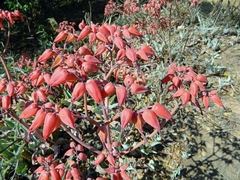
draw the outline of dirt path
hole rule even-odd
[[[208,115],[200,120],[195,121],[197,125],[192,128],[190,127],[188,131],[193,134],[189,139],[190,151],[191,156],[183,163],[183,168],[181,172],[182,176],[186,179],[213,179],[240,180],[240,94],[237,94],[235,92],[230,86],[225,86],[219,95],[221,98],[224,105],[228,111],[226,112],[219,106],[213,104],[209,111]],[[227,68],[225,75],[231,77],[234,81],[233,85],[237,93],[240,93],[240,44],[235,44],[235,45],[227,49],[220,54],[221,57],[216,60],[216,63]],[[212,77],[214,81],[218,82],[218,77]],[[222,82],[227,78],[221,77]],[[200,122],[204,120],[204,124],[208,124],[207,126]]]

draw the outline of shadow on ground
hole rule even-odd
[[[182,171],[183,177],[191,179],[227,179],[231,180],[240,178],[239,174],[240,172],[240,139],[234,136],[227,132],[222,131],[216,132],[201,134],[197,137],[192,138],[189,143],[190,143],[192,156],[184,163],[186,167]]]

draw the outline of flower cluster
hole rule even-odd
[[[0,27],[3,31],[5,29],[2,23],[4,20],[8,20],[13,26],[14,24],[14,20],[19,20],[20,18],[23,23],[24,21],[24,20],[19,10],[15,10],[14,12],[8,12],[10,11],[0,9]]]
[[[113,11],[115,10],[117,6],[115,2],[112,1],[114,0],[110,0],[106,6],[105,5],[104,15],[107,16],[115,12]]]
[[[182,98],[182,104],[184,108],[186,104],[190,101],[202,112],[201,107],[198,101],[199,98],[202,98],[203,105],[205,106],[206,112],[207,114],[207,110],[209,105],[209,98],[215,103],[221,106],[226,110],[222,103],[220,99],[216,94],[218,90],[207,91],[206,87],[208,83],[207,79],[204,75],[200,74],[196,74],[191,67],[181,66],[177,66],[177,64],[175,63],[171,63],[171,67],[168,71],[167,76],[162,79],[160,83],[165,84],[168,82],[172,82],[172,83],[168,88],[168,92],[175,91],[173,90],[177,91],[172,95],[173,98],[180,97]]]

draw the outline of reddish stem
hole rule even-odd
[[[12,81],[12,77],[5,62],[1,54],[0,57],[0,58],[2,62],[8,77],[9,82]]]
[[[27,129],[29,129],[29,126],[21,119],[13,112],[11,111],[9,111],[9,114],[14,118]],[[39,132],[35,131],[33,134],[38,138],[44,143],[46,143],[46,141],[43,137]]]
[[[107,133],[107,143],[111,143],[110,129],[109,125],[106,125]],[[106,108],[105,110],[102,106],[102,109],[104,117],[104,122],[107,122],[108,120],[108,114],[106,110]],[[106,72],[105,67],[103,64],[103,69],[104,71],[103,76],[105,80],[107,80],[106,76]],[[108,109],[108,103],[109,102],[105,101],[105,105]],[[112,63],[112,58],[111,61]]]
[[[88,116],[87,102],[87,92],[85,92],[84,95],[84,103],[85,115]]]
[[[10,22],[8,21],[7,20],[8,24],[8,38],[3,52],[2,55],[4,57],[6,51],[9,43],[10,37]]]
[[[97,154],[101,154],[102,152],[87,144],[82,141],[78,138],[72,133],[71,132],[66,126],[62,124],[61,127],[75,140],[80,144],[90,150],[96,153]]]
[[[93,119],[87,116],[82,116],[74,115],[75,118],[78,118],[85,119],[91,123],[97,126],[98,128],[100,125],[100,123],[99,123]]]

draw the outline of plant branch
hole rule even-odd
[[[100,125],[100,123],[89,117],[85,115],[82,116],[74,115],[75,118],[78,118],[85,119],[91,123],[97,126],[98,128]]]
[[[87,93],[85,91],[84,96],[84,103],[85,115],[88,116],[87,102]]]
[[[120,117],[118,112],[114,117],[103,123],[102,126],[104,126],[108,125],[112,122],[119,118]]]
[[[92,151],[96,153],[97,154],[101,154],[101,151],[100,151],[89,145],[85,143],[78,138],[72,133],[71,132],[66,126],[62,124],[61,127],[75,140],[83,146]]]
[[[2,54],[3,58],[5,54],[9,43],[10,37],[10,23],[11,22],[7,21],[8,25],[8,38],[3,52]]]
[[[110,129],[109,125],[106,125],[107,135],[107,143],[111,143]],[[106,109],[102,107],[102,109],[104,117],[104,122],[107,122],[108,120],[108,114]],[[103,76],[105,80],[107,80],[106,77],[106,70],[104,65],[103,64],[103,69],[104,71]],[[105,105],[108,109],[108,103],[109,102],[105,101]],[[112,59],[111,60],[112,62]]]
[[[6,62],[4,60],[2,55],[0,55],[0,58],[2,62],[8,77],[9,82],[12,81],[12,77],[9,70],[8,69]]]
[[[20,118],[12,111],[9,111],[9,114],[14,118],[27,129],[29,129],[29,126]],[[43,137],[39,132],[35,131],[33,134],[38,138],[44,143],[46,143],[46,141]]]

